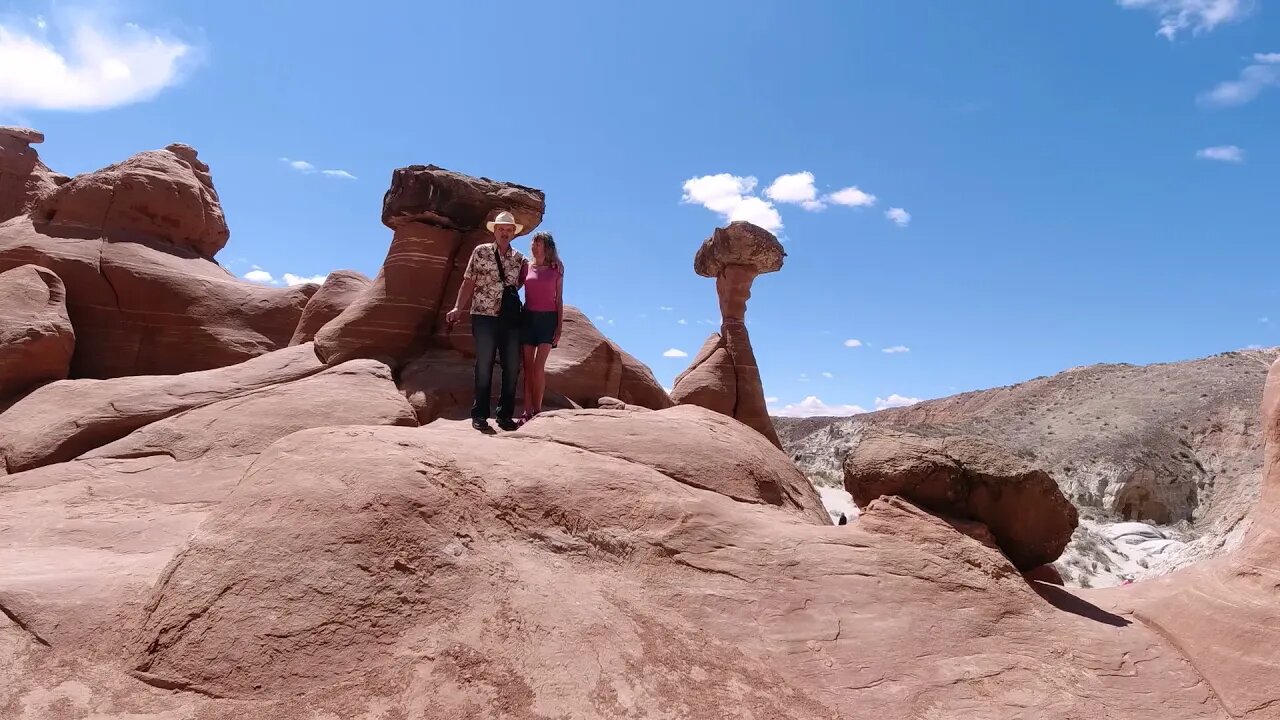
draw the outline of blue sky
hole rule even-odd
[[[1086,363],[1169,361],[1280,341],[1280,197],[1280,0],[1092,0],[1077,2],[674,2],[622,3],[390,2],[322,12],[311,2],[0,2],[0,122],[33,125],[47,134],[41,157],[61,173],[85,172],[173,141],[189,142],[211,165],[233,236],[218,259],[240,276],[259,270],[277,283],[347,267],[375,274],[391,236],[378,220],[382,196],[394,167],[422,162],[541,187],[549,199],[544,228],[555,233],[567,264],[567,297],[668,384],[691,357],[719,321],[713,283],[692,273],[692,254],[726,214],[776,225],[789,254],[783,271],[757,279],[747,315],[768,394],[782,412],[846,411],[1016,382]]]

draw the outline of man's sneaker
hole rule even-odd
[[[497,423],[499,428],[505,431],[513,431],[519,427],[512,418],[498,418]]]
[[[471,424],[474,429],[481,431],[487,431],[491,430],[487,419],[473,418]]]

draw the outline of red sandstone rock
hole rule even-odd
[[[70,459],[125,436],[149,424],[190,409],[257,391],[275,384],[300,379],[323,369],[310,344],[279,350],[234,366],[173,376],[137,376],[104,380],[66,380],[44,385],[0,413],[0,470],[14,473]]]
[[[0,223],[27,212],[40,200],[70,178],[53,172],[39,160],[38,153],[30,145],[43,142],[44,136],[39,131],[18,127],[0,127]]]
[[[366,276],[354,270],[338,270],[328,274],[323,283],[306,304],[289,344],[296,345],[312,341],[317,331],[337,316],[366,290],[371,282]]]
[[[1051,477],[985,439],[967,436],[922,436],[894,429],[868,429],[844,459],[845,488],[861,508],[883,495],[899,495],[939,514],[981,522],[990,529],[1001,549],[1020,569],[1027,570],[1055,561],[1069,542],[1077,523],[1077,511],[1063,496]]]
[[[375,278],[339,315],[319,329],[315,335],[316,350],[321,359],[331,365],[357,358],[375,358],[397,367],[424,350],[443,304],[442,296],[453,257],[461,241],[460,232],[421,223],[405,223],[396,229],[383,265]]]
[[[399,387],[415,412],[419,423],[424,425],[442,418],[456,420],[469,418],[474,396],[474,356],[466,356],[456,351],[433,347],[405,366],[400,374]],[[543,407],[547,410],[580,408],[579,405],[554,392],[547,392]],[[499,371],[495,369],[495,381],[492,388],[492,401],[495,405],[501,388],[497,380]]]
[[[408,223],[423,223],[465,232],[484,228],[484,224],[501,210],[510,211],[522,227],[521,234],[532,232],[541,221],[545,206],[545,197],[541,190],[515,184],[468,176],[431,165],[414,165],[394,170],[389,188],[384,197],[382,217],[383,223],[394,229]]]
[[[717,228],[699,249],[695,257],[694,268],[699,275],[716,278],[718,297],[722,315],[721,333],[709,339],[688,369],[677,378],[672,397],[678,402],[698,405],[726,413],[756,430],[780,448],[781,444],[769,416],[761,379],[745,323],[746,303],[750,296],[750,288],[757,274],[781,270],[785,254],[781,245],[771,233],[750,223],[736,221],[723,228]]]
[[[173,374],[230,365],[287,346],[309,297],[318,289],[312,285],[276,289],[237,279],[215,263],[159,240],[126,241],[89,229],[34,224],[25,215],[0,224],[0,272],[25,264],[36,264],[54,271],[65,284],[67,309],[76,333],[76,349],[71,368],[71,377],[107,378],[143,374]]]
[[[1231,718],[1280,718],[1280,687],[1276,648],[1280,647],[1280,361],[1274,362],[1268,375],[1262,406],[1264,441],[1263,484],[1260,499],[1249,517],[1250,525],[1242,547],[1230,555],[1195,564],[1161,578],[1088,595],[1092,599],[1127,613],[1168,637],[1207,681]]]
[[[0,274],[0,401],[43,383],[66,378],[75,344],[75,337],[65,305],[65,291],[62,281],[50,270],[34,265],[25,265]]]
[[[600,397],[609,396],[628,404],[654,409],[670,407],[673,403],[649,368],[604,336],[578,308],[566,305],[561,340],[558,347],[549,355],[546,367],[548,389],[560,394],[585,407],[593,405]]]
[[[337,425],[416,425],[410,408],[397,390],[385,365],[360,359],[293,382],[283,382],[190,409],[151,423],[74,461],[48,466],[0,479],[0,604],[46,644],[75,647],[82,657],[98,653],[113,662],[141,616],[143,599],[165,566],[185,544],[209,510],[226,496],[260,451],[282,437],[306,428]]]
[[[77,176],[44,197],[32,208],[31,215],[37,224],[46,224],[56,228],[83,229],[118,240],[152,239],[161,241],[211,259],[227,243],[229,232],[207,165],[198,159],[195,150],[186,145],[174,144],[163,150],[146,151],[97,171]]]
[[[471,352],[469,317],[448,330],[444,323],[444,314],[453,307],[471,251],[479,244],[493,241],[484,224],[503,209],[514,214],[526,234],[541,222],[545,202],[542,190],[463,175],[431,165],[396,168],[384,200],[382,222],[394,230],[392,242],[380,271],[369,287],[334,319],[316,333],[316,350],[329,365],[358,357],[377,358],[398,366],[419,355],[429,343]]]
[[[719,333],[713,333],[695,356],[689,367],[675,378],[671,399],[678,404],[689,404],[704,407],[733,418],[737,395],[736,380],[732,359]]]

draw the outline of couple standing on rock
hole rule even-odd
[[[558,345],[563,322],[563,269],[552,234],[540,232],[532,236],[532,263],[510,245],[523,228],[510,212],[503,211],[486,225],[496,242],[481,244],[473,250],[466,268],[455,306],[446,314],[446,321],[451,327],[469,310],[476,355],[472,425],[476,430],[488,430],[493,371],[496,355],[502,368],[502,381],[496,415],[499,427],[505,430],[515,429],[514,412],[516,386],[522,363],[525,369],[522,424],[540,412],[545,390],[545,366],[550,350]],[[518,292],[522,286],[526,292],[523,305]]]

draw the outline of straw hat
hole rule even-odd
[[[486,224],[487,228],[491,233],[496,225],[509,225],[514,226],[516,235],[524,229],[521,224],[516,223],[514,216],[510,212],[502,211],[494,219]]]

